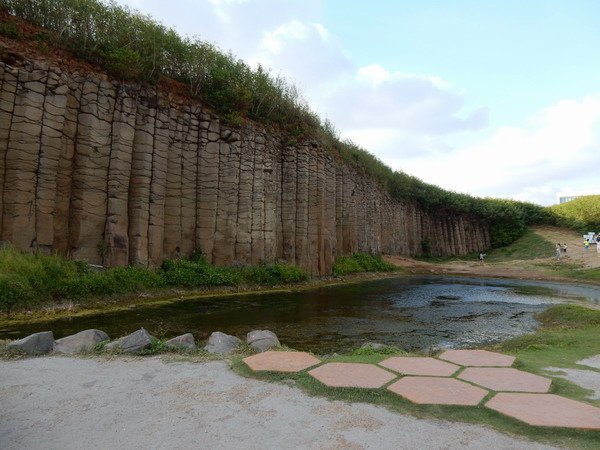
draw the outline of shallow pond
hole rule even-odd
[[[424,350],[434,348],[478,346],[500,341],[535,330],[538,325],[533,316],[553,304],[565,302],[587,302],[600,303],[600,287],[529,281],[430,276],[426,277],[402,277],[355,284],[334,286],[298,292],[191,299],[157,307],[141,306],[125,311],[69,319],[65,318],[48,322],[0,329],[0,338],[18,338],[34,332],[52,330],[56,339],[89,328],[103,329],[112,337],[118,337],[143,327],[156,336],[170,337],[191,331],[197,339],[204,339],[214,330],[243,337],[251,329],[268,329],[274,331],[283,343],[295,349],[313,351],[320,354],[350,350],[370,341],[394,345],[407,350]]]

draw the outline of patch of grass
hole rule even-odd
[[[488,262],[501,262],[513,260],[526,260],[551,257],[555,254],[555,244],[548,241],[538,234],[529,229],[524,235],[511,244],[505,247],[494,249],[488,252],[486,258]]]
[[[336,259],[333,269],[334,275],[338,276],[360,272],[388,272],[399,271],[400,268],[383,260],[381,256],[371,255],[357,252],[349,256],[342,256]]]
[[[20,309],[37,308],[59,303],[65,300],[77,299],[78,301],[105,296],[121,295],[146,290],[164,289],[169,287],[182,288],[192,288],[212,286],[276,285],[302,282],[307,279],[307,275],[297,267],[280,264],[262,264],[257,266],[235,267],[221,267],[210,265],[200,254],[195,254],[192,259],[186,259],[166,261],[160,269],[154,269],[142,267],[125,267],[107,268],[98,272],[91,270],[85,262],[71,260],[57,255],[31,254],[18,251],[12,248],[0,249],[0,311],[9,312]]]
[[[358,348],[352,351],[351,356],[360,356],[383,355],[399,355],[406,354],[406,352],[399,348],[395,346],[383,346],[385,347],[378,348],[368,347],[364,347]]]

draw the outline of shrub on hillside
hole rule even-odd
[[[337,276],[359,272],[386,272],[397,271],[398,267],[392,264],[385,262],[381,257],[358,252],[348,256],[342,256],[336,259],[333,269],[333,273]]]

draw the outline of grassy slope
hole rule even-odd
[[[562,204],[552,206],[550,209],[566,223],[577,228],[582,232],[593,231],[600,232],[600,195],[585,196]]]

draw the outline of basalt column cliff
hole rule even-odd
[[[416,204],[396,202],[377,184],[337,158],[317,142],[291,143],[282,135],[255,124],[236,127],[227,125],[197,100],[188,100],[134,84],[124,84],[97,73],[70,73],[44,63],[25,60],[0,64],[0,238],[23,250],[58,252],[101,265],[160,265],[164,259],[185,256],[198,247],[213,264],[252,263],[281,260],[296,264],[313,274],[329,274],[336,256],[357,251],[406,255],[420,254],[423,240],[429,240],[434,255],[462,254],[490,246],[488,225],[470,216],[422,211]]]

